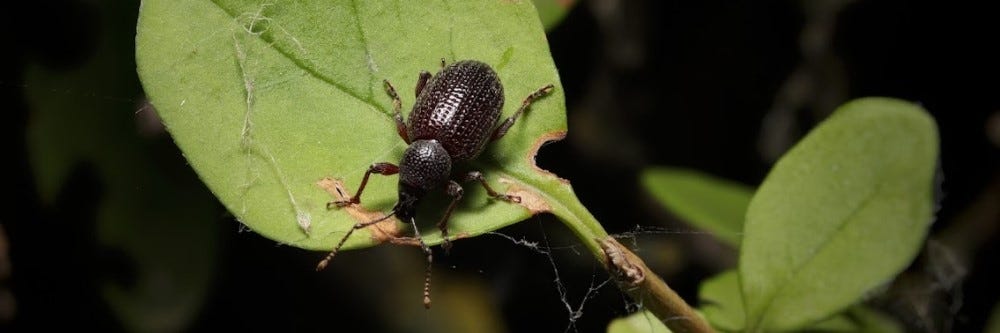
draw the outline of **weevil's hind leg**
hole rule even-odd
[[[425,277],[425,282],[423,294],[424,299],[423,300],[425,308],[430,310],[431,302],[430,294],[431,276],[431,271],[433,259],[433,254],[430,248],[423,241],[416,224],[414,218],[410,218],[410,222],[413,228],[414,232],[423,252],[425,253],[427,262]]]
[[[520,203],[521,201],[520,197],[511,195],[503,194],[497,192],[490,186],[481,172],[477,171],[470,171],[465,177],[465,181],[478,181],[484,188],[489,196],[495,199],[501,200],[514,203]]]
[[[397,129],[397,134],[408,144],[412,143],[411,142],[408,136],[407,129],[402,117],[401,112],[401,101],[395,89],[392,85],[388,80],[384,80],[384,83],[386,91],[390,96],[393,100],[393,115]]]
[[[442,247],[446,253],[449,251],[452,245],[448,237],[448,221],[453,211],[463,196],[464,191],[460,184],[454,181],[449,181],[447,189],[447,194],[453,198],[441,219],[438,223],[437,226],[440,231],[443,240]]]
[[[419,97],[420,93],[421,93],[428,82],[433,76],[427,71],[420,71],[418,79],[415,89],[415,97]]]
[[[519,109],[510,117],[505,120],[500,126],[495,129],[491,139],[493,141],[497,140],[505,135],[509,129],[515,122],[518,117],[526,110],[527,110],[534,101],[550,93],[555,88],[551,83],[537,90],[524,99]]]
[[[381,222],[389,220],[396,212],[395,209],[388,214],[378,219],[371,221],[362,223],[358,223],[353,226],[344,236],[329,254],[322,260],[317,264],[316,271],[320,271],[323,270],[339,251],[340,249],[355,230],[361,229]]]
[[[393,175],[399,172],[398,166],[387,162],[373,163],[366,172],[356,193],[348,200],[341,200],[331,201],[327,203],[327,209],[331,209],[334,207],[343,207],[352,204],[359,204],[361,195],[366,186],[370,176],[373,173],[384,175]]]

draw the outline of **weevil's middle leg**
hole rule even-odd
[[[503,194],[497,192],[490,186],[481,172],[477,171],[470,171],[465,177],[465,181],[478,181],[484,188],[489,196],[496,199],[516,203],[520,203],[521,201],[520,197],[511,195]]]
[[[441,232],[442,238],[443,240],[442,247],[447,253],[451,247],[451,243],[448,237],[448,226],[447,224],[453,211],[463,196],[464,191],[460,184],[454,181],[449,181],[447,189],[447,194],[452,197],[452,200],[441,219],[438,223],[437,226]]]
[[[392,85],[388,80],[384,80],[384,83],[386,91],[390,96],[393,100],[393,115],[397,129],[398,135],[408,144],[412,143],[411,142],[408,136],[407,129],[402,117],[401,112],[401,101],[395,89]]]

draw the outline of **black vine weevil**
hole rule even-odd
[[[366,172],[356,193],[349,200],[328,202],[327,209],[360,203],[360,197],[372,173],[384,175],[400,174],[398,186],[398,201],[388,214],[375,220],[354,224],[336,246],[316,267],[321,271],[337,253],[353,231],[387,220],[394,215],[411,224],[422,249],[427,256],[427,265],[424,292],[424,306],[430,308],[430,279],[432,252],[422,240],[415,222],[416,205],[429,191],[445,187],[447,194],[453,198],[437,225],[444,239],[443,247],[447,250],[451,245],[447,237],[447,221],[464,193],[459,183],[450,179],[452,165],[475,158],[483,151],[487,143],[501,138],[533,101],[549,93],[553,88],[552,83],[540,88],[524,99],[520,108],[500,125],[496,126],[502,112],[504,101],[503,87],[497,75],[487,64],[473,60],[458,61],[446,67],[442,58],[442,68],[434,77],[427,71],[421,71],[415,90],[416,99],[407,123],[403,122],[400,99],[394,88],[388,81],[384,81],[386,91],[393,99],[394,117],[398,134],[408,144],[399,166],[386,162],[372,164]],[[473,171],[464,176],[465,181],[478,181],[492,198],[511,202],[521,202],[519,197],[494,192],[480,172]]]

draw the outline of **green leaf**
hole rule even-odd
[[[844,312],[816,323],[810,325],[803,331],[820,332],[842,332],[846,333],[851,332],[874,333],[894,333],[903,332],[902,327],[893,319],[877,311],[862,305],[856,305]]]
[[[746,211],[753,193],[751,188],[742,184],[714,177],[698,171],[675,168],[657,167],[645,170],[641,176],[641,182],[654,198],[682,219],[697,227],[707,230],[728,244],[735,246],[739,246]]]
[[[865,307],[855,306],[846,313],[856,324],[858,327],[851,332],[880,333],[891,333],[904,332],[904,328],[894,319],[880,312]]]
[[[83,216],[65,223],[83,223],[94,217],[98,244],[113,253],[123,253],[135,278],[128,283],[110,279],[102,281],[101,289],[110,307],[125,328],[131,331],[182,331],[196,318],[214,275],[217,258],[216,238],[219,227],[214,223],[218,214],[211,196],[177,159],[162,159],[164,151],[173,153],[174,149],[142,135],[143,119],[154,118],[152,110],[142,107],[139,83],[132,69],[133,36],[131,30],[139,4],[135,1],[101,1],[94,4],[100,15],[99,42],[82,66],[69,70],[55,70],[32,64],[25,71],[25,95],[31,108],[30,121],[26,136],[30,164],[43,202],[52,205],[73,169],[89,164],[98,183],[96,217]]]
[[[748,209],[739,265],[740,279],[747,315],[748,328],[752,331],[791,330],[836,313],[854,303],[904,269],[917,253],[932,221],[934,180],[938,149],[936,124],[918,105],[887,98],[866,98],[847,103],[787,153],[775,166],[755,195]]]
[[[730,270],[719,274],[703,282],[699,289],[700,310],[713,327],[721,331],[736,332],[743,331],[745,327],[745,312],[739,284],[739,273],[735,270]],[[860,305],[851,308],[847,311],[809,325],[803,330],[818,332],[902,332],[901,328],[894,321],[875,311]]]
[[[700,310],[713,327],[719,330],[733,332],[743,331],[745,324],[745,313],[739,282],[739,273],[735,270],[730,270],[719,274],[707,280],[699,288],[699,299],[702,305]],[[808,326],[808,330],[829,332],[842,331],[846,332],[856,328],[853,322],[846,316],[839,315]]]
[[[741,331],[745,326],[745,315],[739,287],[739,277],[736,270],[731,270],[719,274],[703,282],[699,289],[700,310],[714,328],[724,331]]]
[[[329,249],[357,222],[371,220],[390,210],[396,199],[396,177],[373,176],[362,198],[363,208],[325,209],[338,189],[353,195],[368,165],[381,161],[398,162],[406,145],[398,136],[391,116],[392,104],[381,83],[385,78],[399,90],[406,116],[414,100],[412,90],[420,70],[436,71],[440,60],[476,59],[492,65],[502,80],[506,96],[504,115],[511,115],[527,95],[547,84],[557,85],[552,94],[536,102],[503,139],[496,142],[470,167],[483,171],[494,188],[521,196],[521,206],[489,200],[480,186],[472,184],[449,223],[453,235],[475,236],[523,220],[533,213],[549,211],[576,224],[572,228],[585,240],[603,237],[603,230],[577,200],[566,182],[534,166],[534,154],[542,143],[563,137],[566,129],[563,93],[538,17],[530,1],[381,2],[363,1],[305,1],[287,2],[241,1],[153,0],[143,2],[138,28],[137,45],[138,70],[143,84],[179,147],[206,184],[238,219],[260,234],[277,241],[308,249]],[[446,203],[441,199],[421,205],[419,223],[429,227],[438,221]],[[366,228],[348,240],[345,249],[378,244],[379,229]],[[440,235],[424,230],[427,243],[440,243]],[[322,189],[317,182],[326,177],[343,179],[346,185],[326,181]],[[379,226],[392,235],[404,224]],[[600,251],[596,241],[587,242],[591,251]]]
[[[558,26],[568,13],[577,4],[577,0],[533,0],[534,4],[537,8],[539,17],[546,31],[549,31]]]
[[[616,319],[609,323],[607,330],[608,333],[667,333],[672,332],[656,316],[648,311],[640,311],[632,314],[626,317]]]

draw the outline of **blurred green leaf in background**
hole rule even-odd
[[[132,28],[137,1],[101,1],[98,42],[81,67],[69,69],[54,69],[35,65],[28,68],[25,76],[26,96],[31,108],[31,117],[27,132],[27,141],[31,167],[43,202],[52,205],[72,173],[84,166],[92,169],[99,185],[96,232],[99,244],[111,253],[118,253],[132,279],[122,280],[105,277],[100,286],[104,296],[126,329],[136,331],[176,331],[185,329],[198,315],[216,272],[218,227],[215,200],[199,181],[186,172],[187,166],[178,159],[159,160],[162,150],[175,151],[168,141],[154,139],[163,133],[154,109],[143,102],[133,65]],[[82,224],[88,219],[76,212],[77,220],[66,223]]]

